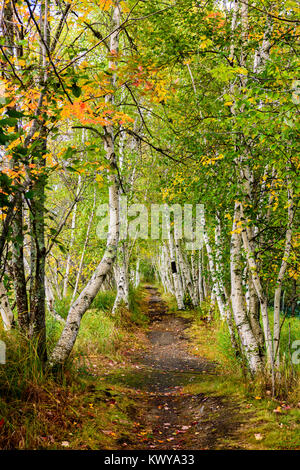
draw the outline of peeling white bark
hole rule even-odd
[[[176,260],[175,247],[174,242],[173,235],[169,229],[169,247],[171,267],[172,275],[174,284],[175,298],[176,296],[177,305],[179,310],[184,310],[185,308],[183,300],[184,295],[183,288],[180,275],[178,268],[178,264]]]
[[[175,244],[177,257],[179,266],[180,267],[180,271],[184,280],[184,291],[187,291],[189,293],[193,306],[193,307],[197,307],[199,303],[198,299],[197,286],[197,281],[194,285],[192,274],[191,267],[185,255],[179,242],[179,240],[175,240]]]
[[[140,264],[140,259],[138,259],[136,263],[136,267],[135,274],[134,285],[136,289],[139,286],[140,282],[140,270],[139,272]]]
[[[84,244],[83,249],[81,256],[78,270],[76,278],[75,284],[71,301],[71,305],[74,302],[77,292],[81,274],[82,272],[84,258],[89,239],[90,233],[91,228],[94,217],[95,212],[96,200],[96,187],[94,187],[94,190],[93,203],[91,215],[90,215]]]
[[[199,300],[200,304],[203,302],[204,298],[203,278],[202,269],[202,248],[198,256],[198,284]]]
[[[117,287],[117,295],[112,310],[112,314],[115,314],[119,307],[123,304],[129,309],[129,284],[128,261],[128,248],[126,242],[122,242],[121,247],[119,250],[119,254],[121,258],[119,265],[115,266],[116,277]]]
[[[76,223],[77,209],[77,201],[74,206],[73,211],[71,225],[71,234],[70,239],[69,250],[66,263],[66,267],[63,285],[63,298],[67,297],[67,292],[69,280],[70,270],[71,266],[72,250],[74,242],[75,236]],[[81,175],[79,175],[77,184],[76,193],[76,201],[80,193],[81,187],[80,188],[81,182]]]
[[[267,357],[273,373],[274,367],[274,359],[272,341],[271,333],[268,314],[267,298],[265,293],[263,290],[262,284],[258,272],[258,267],[255,259],[255,255],[251,247],[250,240],[247,227],[244,225],[241,230],[243,243],[250,272],[252,279],[260,304],[262,318],[264,331],[265,340],[267,352]],[[242,221],[245,221],[242,204],[239,204],[239,211]]]
[[[230,264],[231,270],[231,299],[233,314],[242,344],[245,355],[249,365],[250,370],[254,374],[261,370],[263,364],[259,352],[259,347],[250,325],[247,314],[243,292],[241,262],[241,237],[237,224],[240,220],[239,203],[235,203],[234,219],[231,240]]]
[[[217,301],[218,306],[222,320],[226,318],[226,307],[222,295],[223,294],[221,288],[220,283],[217,277],[214,263],[212,250],[211,246],[206,227],[207,226],[203,225],[204,228],[203,232],[203,236],[207,253],[210,271],[212,280],[213,288],[213,292]]]
[[[115,260],[119,236],[119,180],[116,171],[116,160],[114,140],[114,132],[112,124],[104,127],[104,146],[106,153],[106,158],[110,165],[110,172],[109,179],[110,183],[109,192],[109,212],[110,218],[106,249],[101,261],[94,272],[91,278],[79,296],[70,308],[64,329],[49,359],[49,366],[53,367],[64,363],[69,356],[71,352],[77,337],[82,317],[89,307],[102,285],[106,276],[111,270]],[[118,1],[114,9],[112,30],[114,31],[110,39],[110,48],[113,57],[118,50],[119,40],[119,30],[117,29],[120,24],[120,9]],[[106,103],[113,103],[113,94],[106,94]],[[116,78],[114,74],[111,79],[111,85],[115,87],[115,82]],[[114,69],[115,64],[111,60],[109,68]]]
[[[285,246],[280,268],[277,278],[275,291],[274,296],[274,322],[273,341],[274,357],[276,364],[276,368],[278,369],[280,365],[279,347],[280,345],[280,302],[281,298],[282,284],[286,271],[288,264],[288,259],[290,255],[292,247],[292,233],[294,213],[293,193],[293,189],[290,181],[287,177],[288,195],[288,217],[286,233],[285,240]]]

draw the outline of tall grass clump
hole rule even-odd
[[[105,291],[99,291],[92,303],[91,308],[91,309],[95,309],[100,310],[104,312],[108,312],[111,311],[115,301],[116,293],[114,290],[109,290]]]
[[[122,331],[116,326],[116,319],[114,318],[106,312],[94,308],[88,311],[83,318],[75,348],[75,354],[83,354],[90,353],[101,354],[110,357],[114,355],[119,348],[123,337]]]
[[[33,383],[36,384],[42,383],[45,379],[45,371],[37,353],[36,342],[26,340],[21,333],[16,330],[8,332],[0,332],[0,338],[6,345],[6,364],[0,364],[0,395],[17,397],[21,398],[28,385]]]
[[[130,285],[129,292],[130,317],[130,321],[134,323],[139,326],[145,326],[149,323],[149,319],[145,313],[143,306],[144,306],[144,292],[141,286],[135,288]]]
[[[218,352],[226,361],[231,370],[236,370],[242,366],[242,358],[238,357],[235,350],[232,345],[230,336],[228,328],[226,322],[220,320],[216,320],[216,347]],[[236,339],[238,343],[238,338],[236,338]]]

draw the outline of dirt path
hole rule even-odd
[[[157,289],[151,286],[146,286],[148,293],[148,313],[151,323],[148,335],[148,348],[134,357],[136,368],[131,377],[126,377],[127,384],[140,390],[141,394],[137,402],[137,426],[136,433],[138,440],[129,445],[128,449],[217,449],[230,448],[224,444],[224,439],[235,435],[241,423],[240,415],[236,405],[219,396],[206,396],[201,393],[195,395],[183,393],[182,387],[195,381],[199,383],[205,374],[214,374],[214,364],[203,359],[192,356],[188,353],[188,339],[185,334],[185,330],[190,325],[188,321],[180,317],[176,317],[167,312],[167,307],[161,298]],[[231,448],[236,449],[240,448],[238,444]]]

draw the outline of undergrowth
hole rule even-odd
[[[0,449],[111,449],[122,448],[122,440],[128,441],[131,432],[132,420],[128,417],[134,404],[128,396],[127,389],[106,382],[106,376],[113,366],[122,363],[126,360],[123,353],[134,340],[137,328],[147,324],[146,318],[142,311],[143,294],[142,289],[130,290],[131,310],[121,308],[113,317],[111,310],[115,296],[114,292],[100,292],[96,297],[90,310],[84,315],[77,340],[70,359],[59,376],[53,374],[42,366],[37,354],[34,342],[25,340],[17,329],[7,332],[0,330],[0,339],[6,343],[6,364],[0,364]],[[47,350],[52,350],[63,328],[63,324],[47,314]],[[66,318],[70,298],[63,301],[56,301],[55,308],[60,317]]]
[[[184,392],[194,394],[201,393],[220,396],[227,400],[235,400],[238,411],[237,419],[243,416],[242,420],[246,422],[239,430],[239,445],[245,449],[299,449],[300,437],[300,405],[299,384],[300,366],[296,364],[291,364],[291,353],[290,348],[293,341],[300,338],[300,321],[296,318],[289,318],[284,321],[282,328],[281,355],[282,364],[281,373],[281,387],[276,397],[272,398],[270,381],[262,375],[255,379],[244,372],[242,359],[236,355],[232,347],[227,325],[218,318],[217,312],[211,312],[209,304],[204,302],[199,309],[178,312],[174,297],[168,294],[162,294],[169,307],[171,313],[179,315],[190,320],[191,324],[188,331],[191,341],[190,351],[195,355],[209,360],[215,364],[215,372],[211,374],[201,374],[199,380],[184,388]],[[236,444],[228,438],[228,447]],[[270,310],[270,322],[272,326],[272,314]],[[214,318],[209,321],[210,314]]]

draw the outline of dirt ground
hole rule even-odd
[[[188,351],[188,337],[184,334],[190,323],[186,319],[167,313],[167,305],[163,302],[157,289],[151,286],[146,286],[148,294],[148,314],[151,322],[148,334],[148,347],[144,350],[135,354],[131,361],[138,366],[131,377],[131,387],[137,386],[142,392],[137,402],[136,413],[137,428],[136,433],[139,437],[137,441],[128,445],[127,449],[171,449],[175,450],[216,449],[239,449],[238,440],[236,445],[228,447],[223,441],[227,438],[235,436],[243,421],[242,414],[234,402],[230,402],[223,397],[217,396],[207,396],[201,393],[194,395],[184,393],[182,389],[185,385],[201,380],[204,374],[214,374],[215,365],[207,360],[190,355]],[[126,382],[130,384],[130,379],[127,375]]]

